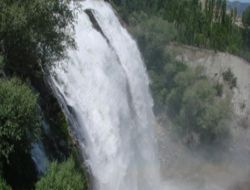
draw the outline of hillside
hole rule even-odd
[[[189,46],[179,45],[169,45],[167,51],[173,54],[177,60],[181,60],[191,67],[201,66],[205,67],[205,72],[209,78],[223,83],[222,73],[230,68],[237,79],[237,87],[232,90],[228,89],[224,89],[224,96],[226,93],[232,96],[233,114],[233,119],[227,124],[231,131],[231,136],[224,147],[203,148],[199,149],[187,148],[180,140],[174,136],[169,128],[174,125],[167,119],[157,127],[161,162],[163,167],[162,170],[163,174],[176,183],[180,184],[180,188],[195,190],[205,189],[214,190],[248,190],[249,188],[247,181],[249,181],[249,161],[250,151],[249,147],[250,141],[250,120],[249,116],[250,110],[250,64],[244,60],[236,56],[226,53],[217,53],[213,51]],[[243,104],[245,105],[243,109]]]
[[[223,73],[227,71],[230,68],[237,79],[237,87],[232,90],[232,97],[233,109],[238,121],[237,125],[244,127],[250,126],[250,120],[249,116],[250,112],[250,63],[241,58],[232,55],[227,53],[217,53],[211,50],[207,50],[193,47],[189,46],[176,46],[172,45],[174,46],[170,46],[176,56],[177,59],[183,61],[192,67],[200,65],[204,67],[208,76],[214,80],[223,83]]]
[[[228,1],[227,6],[228,9],[232,9],[237,8],[238,17],[239,16],[241,16],[245,9],[249,6],[250,6],[250,3],[245,2],[233,1],[234,2]]]

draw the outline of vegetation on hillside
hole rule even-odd
[[[70,158],[70,159],[60,164],[56,162],[51,163],[51,164],[46,174],[37,182],[35,190],[39,190],[82,190],[87,188],[87,182],[84,180],[86,179],[82,173],[77,169],[75,164],[72,158]]]
[[[53,137],[67,148],[70,146],[69,137],[65,119],[55,101],[44,89],[40,89],[42,81],[42,67],[48,67],[54,62],[64,57],[66,47],[74,47],[74,42],[72,34],[72,25],[74,21],[74,10],[70,9],[69,0],[0,0],[0,177],[0,189],[6,190],[15,189],[20,190],[35,189],[39,190],[46,189],[78,190],[87,189],[86,182],[86,177],[69,155],[74,154],[74,150],[69,151],[61,160],[69,159],[64,162],[52,162],[46,174],[39,179],[35,166],[30,154],[31,146],[41,134],[41,119],[38,110],[39,95],[31,86],[35,87],[46,100],[44,107],[49,120],[56,127],[52,131]],[[243,28],[234,24],[237,13],[233,10],[227,14],[226,7],[226,0],[206,0],[204,4],[197,0],[112,0],[114,4],[137,41],[144,58],[151,80],[151,87],[155,103],[155,112],[170,115],[177,131],[187,143],[211,144],[220,140],[224,135],[228,133],[225,121],[230,117],[230,106],[228,97],[223,96],[223,85],[206,77],[200,68],[191,69],[181,62],[174,60],[166,51],[166,45],[172,42],[176,42],[238,54],[250,59],[249,51],[250,47],[250,7],[243,14]],[[237,80],[229,71],[224,73],[223,78],[232,89],[237,86]],[[59,146],[50,149],[55,153]],[[53,140],[49,139],[47,143],[51,145]],[[66,140],[61,143],[60,137]],[[53,118],[48,117],[53,114]]]
[[[245,44],[247,48],[248,47],[250,50],[250,5],[244,12],[242,17],[242,21],[244,28],[244,32],[243,32]]]
[[[30,150],[30,142],[38,136],[39,128],[39,119],[37,105],[37,95],[34,94],[27,85],[23,84],[20,80],[16,79],[7,80],[3,79],[0,79],[0,134],[0,160],[4,160],[9,161],[9,155],[15,153],[16,149],[21,149],[25,152]]]
[[[42,68],[48,67],[55,61],[65,57],[65,49],[69,47],[74,48],[73,29],[72,25],[75,17],[75,13],[69,5],[70,0],[18,0],[14,1],[6,0],[0,0],[0,177],[0,189],[11,189],[5,184],[9,184],[14,189],[22,190],[33,189],[38,179],[38,174],[30,153],[32,143],[35,143],[42,133],[40,117],[41,113],[38,108],[38,100],[46,110],[46,116],[50,116],[53,109],[53,118],[49,117],[48,120],[56,126],[56,130],[50,130],[59,142],[65,144],[63,139],[69,138],[69,135],[62,131],[66,131],[65,126],[65,120],[60,111],[55,101],[47,92],[43,83],[43,77]],[[74,165],[72,159],[64,164],[52,164],[53,175],[58,175],[54,172],[59,172],[58,176],[71,178],[64,180],[68,183],[73,182],[75,177],[79,186],[83,189],[81,185],[84,182],[79,182],[80,175],[73,170]],[[54,154],[61,148],[58,144],[51,148]],[[53,144],[55,140],[46,137],[47,143],[49,145]],[[72,152],[68,152],[66,156],[73,154],[74,149]],[[41,102],[42,98],[48,102]],[[47,176],[46,181],[50,177],[54,176]],[[66,157],[61,158],[55,157],[60,160]],[[73,185],[71,189],[76,189]],[[43,97],[38,99],[39,95]],[[50,104],[48,109],[47,104]],[[52,155],[51,159],[55,158]],[[58,178],[53,178],[52,181]]]
[[[151,87],[155,103],[155,113],[160,115],[165,114],[169,115],[176,129],[182,140],[189,144],[203,145],[219,142],[229,133],[226,122],[230,117],[231,110],[229,97],[222,96],[223,92],[223,85],[206,77],[201,67],[191,69],[182,62],[174,60],[167,50],[166,46],[172,42],[176,42],[227,51],[234,52],[241,47],[242,43],[240,29],[233,24],[236,13],[232,11],[231,14],[226,14],[226,1],[206,1],[203,7],[199,0],[181,1],[143,1],[139,0],[131,1],[123,1],[113,0],[114,3],[123,16],[128,25],[129,29],[136,39],[145,61],[151,80]],[[231,88],[235,87],[237,81],[231,74],[229,77],[225,76]]]
[[[64,49],[68,46],[72,46],[74,42],[71,35],[67,31],[67,27],[73,22],[74,16],[72,10],[69,9],[69,0],[35,0],[31,1],[27,0],[18,1],[0,0],[0,55],[3,56],[6,63],[5,67],[6,71],[27,77],[28,76],[37,74],[41,65],[49,65],[52,61],[64,56]]]
[[[35,171],[34,165],[30,157],[31,143],[35,141],[39,135],[40,123],[40,119],[38,111],[37,102],[37,95],[33,93],[31,89],[25,84],[19,80],[15,78],[9,80],[7,79],[0,79],[0,166],[2,166],[0,169],[7,182],[12,182],[13,187],[18,186],[21,190],[22,186],[19,181],[22,181],[24,189],[29,187],[29,184],[33,182],[35,179],[34,175]],[[27,164],[26,170],[22,167]],[[15,173],[15,176],[11,175],[11,172]]]
[[[178,35],[175,41],[204,48],[209,48],[221,51],[225,51],[242,56],[247,59],[250,57],[248,51],[249,43],[246,43],[247,27],[242,28],[235,24],[237,17],[237,10],[235,9],[228,12],[227,9],[227,4],[226,0],[207,0],[203,1],[197,0],[178,0],[180,1],[170,0],[165,1],[159,0],[151,0],[147,1],[141,0],[114,0],[112,1],[128,25],[131,25],[130,15],[137,14],[145,14],[163,19],[174,25],[178,33]],[[248,20],[246,15],[249,10],[247,9],[243,15],[243,21]]]
[[[182,72],[179,72],[174,78],[174,87],[167,96],[166,100],[168,105],[167,109],[171,116],[174,120],[177,126],[179,131],[185,137],[185,141],[191,143],[197,143],[208,144],[212,142],[217,142],[223,139],[223,137],[226,137],[228,133],[226,122],[230,115],[230,102],[229,98],[221,98],[218,94],[213,82],[206,77],[202,71],[202,68],[198,67],[194,69],[189,68]]]

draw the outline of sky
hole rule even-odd
[[[250,3],[250,0],[228,0],[231,1],[235,1],[246,2]]]

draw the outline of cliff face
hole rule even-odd
[[[188,46],[178,45],[169,45],[166,51],[175,56],[179,60],[183,61],[188,65],[192,67],[203,66],[208,77],[224,85],[223,96],[228,95],[232,97],[232,106],[233,116],[228,125],[231,132],[231,136],[230,140],[226,141],[226,146],[220,147],[215,147],[211,150],[205,148],[201,150],[190,150],[178,141],[170,132],[166,130],[166,127],[158,126],[157,130],[161,163],[164,176],[178,182],[176,184],[185,184],[185,189],[196,190],[204,189],[215,190],[234,190],[249,189],[248,183],[243,182],[250,181],[250,159],[250,108],[250,63],[238,57],[225,53],[217,53],[213,51],[196,48]],[[223,79],[223,73],[230,68],[237,80],[237,87],[230,89]],[[171,126],[171,123],[163,123],[163,126]]]
[[[225,85],[225,81],[223,79],[223,73],[225,73],[229,68],[237,79],[237,86],[231,90],[226,89],[224,88],[224,92],[232,96],[232,102],[233,110],[235,117],[236,121],[235,122],[235,126],[240,126],[246,128],[250,127],[250,63],[241,58],[232,55],[227,53],[221,53],[203,49],[187,46],[182,46],[172,45],[167,48],[176,56],[176,59],[183,61],[192,67],[203,66],[208,77]]]

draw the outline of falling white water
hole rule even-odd
[[[59,100],[63,106],[65,112],[72,125],[72,130],[75,135],[89,166],[93,176],[95,190],[160,190],[160,179],[158,162],[154,143],[155,143],[153,127],[155,123],[155,119],[152,110],[153,103],[148,86],[149,82],[143,62],[135,42],[121,25],[109,4],[103,1],[97,0],[87,0],[80,3],[82,7],[82,9],[78,16],[77,22],[75,26],[77,50],[68,50],[69,59],[55,66],[52,73],[52,86]],[[98,28],[92,19],[84,10],[91,10],[94,19],[98,24]]]
[[[41,139],[40,139],[36,142],[32,143],[31,148],[31,155],[32,159],[34,162],[35,163],[38,174],[39,175],[45,174],[47,167],[48,169],[49,161],[48,157],[45,151],[44,145]],[[49,126],[47,122],[43,119],[42,123],[42,127],[45,133],[47,134],[49,131]],[[39,106],[39,111],[41,115],[42,113],[41,108]]]
[[[46,154],[45,151],[44,147],[41,141],[40,140],[37,142],[32,144],[31,155],[34,162],[36,166],[37,171],[39,175],[44,174],[49,164],[49,162]]]

